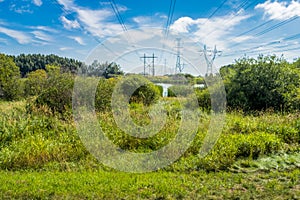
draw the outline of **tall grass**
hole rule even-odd
[[[59,117],[38,112],[26,113],[26,101],[19,102],[0,102],[0,168],[9,170],[26,169],[41,170],[45,169],[60,170],[100,169],[108,170],[112,170],[98,163],[86,149],[77,134],[75,126],[72,120],[61,120]],[[237,161],[245,159],[255,160],[260,157],[276,154],[282,152],[295,152],[299,151],[300,126],[299,114],[282,115],[271,113],[265,113],[257,116],[245,115],[242,113],[234,112],[227,114],[226,123],[221,136],[212,150],[207,156],[203,157],[199,156],[199,151],[209,126],[210,118],[209,114],[203,113],[201,117],[197,135],[189,148],[180,159],[170,166],[162,170],[171,171],[191,171],[196,170],[219,171],[230,169]],[[118,128],[110,112],[102,112],[98,113],[99,122],[106,135],[123,150],[137,152],[148,152],[156,150],[169,143],[175,136],[178,130],[181,118],[180,111],[180,105],[168,98],[167,110],[168,118],[165,125],[161,131],[154,136],[146,139],[138,139],[127,134]],[[139,125],[147,124],[149,119],[140,117],[147,115],[149,108],[139,104],[133,104],[130,111],[131,116]]]

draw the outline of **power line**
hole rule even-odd
[[[211,19],[223,6],[228,0],[224,0],[219,6],[207,19],[203,24],[204,26],[207,22],[207,20],[208,22],[210,18]]]
[[[127,29],[124,23],[124,21],[121,15],[120,14],[120,13],[116,4],[114,0],[110,0],[110,3],[116,17],[117,17],[118,21],[122,28],[124,32],[127,32]]]
[[[245,9],[244,10],[248,9],[253,3],[252,3],[246,7],[244,6],[246,6],[249,0],[245,0],[240,4],[239,5],[235,10],[238,11],[234,14],[233,15],[230,19],[224,21],[227,22],[227,23],[224,23],[223,26],[227,24],[229,22],[233,20],[234,18],[240,14],[240,10],[245,7]],[[219,29],[216,29],[207,34],[206,35],[203,39],[203,40],[213,33]],[[228,14],[231,12],[226,13]]]
[[[295,34],[279,40],[276,40],[266,43],[253,47],[236,51],[230,54],[223,55],[223,57],[226,57],[236,55],[242,53],[251,53],[256,49],[263,47],[270,46],[282,43],[282,42],[294,40],[300,38],[300,33],[296,34]]]
[[[276,24],[271,27],[270,27],[267,29],[256,34],[255,36],[260,36],[265,34],[280,27],[289,23],[299,18],[299,16],[294,16],[290,18]]]
[[[173,20],[174,10],[175,10],[176,0],[171,0],[170,3],[168,15],[167,22],[165,28],[165,36],[167,37],[169,33],[170,26]]]
[[[272,22],[273,21],[275,20],[271,19],[272,20],[269,20],[255,27],[251,28],[251,29],[240,34],[235,37],[239,37],[249,33],[253,31],[258,29],[259,28],[264,26]]]

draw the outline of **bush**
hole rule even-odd
[[[121,80],[119,87],[115,89],[119,89],[118,93],[124,96],[126,96],[130,95],[129,103],[142,103],[147,106],[152,104],[156,102],[160,96],[160,92],[158,88],[151,82],[147,79],[141,76],[136,75],[134,76],[126,77],[125,79]]]
[[[111,110],[111,104],[112,94],[115,86],[118,81],[118,79],[116,78],[112,78],[108,79],[100,79],[98,85],[95,97],[95,107],[96,111],[107,111]]]
[[[32,96],[41,94],[45,87],[47,82],[47,72],[41,69],[29,73],[28,75],[27,73],[27,78],[25,82],[25,95],[28,96]]]
[[[176,97],[174,96],[181,97],[186,97],[190,95],[194,92],[192,86],[186,85],[174,85],[168,88],[168,96],[171,97]]]
[[[0,98],[2,98],[6,100],[16,100],[21,98],[23,93],[23,88],[21,84],[20,71],[13,61],[13,59],[3,54],[0,54]]]
[[[46,89],[39,95],[35,101],[35,105],[38,107],[46,106],[50,108],[53,113],[57,112],[60,113],[64,113],[65,111],[69,111],[72,107],[72,97],[74,82],[74,77],[70,74],[65,74],[67,73],[63,74],[60,74],[55,76],[51,76],[47,81],[46,85]]]
[[[199,107],[205,110],[211,110],[211,103],[210,94],[207,88],[205,89],[196,89],[195,92],[196,96],[198,101]]]
[[[159,85],[155,85],[158,89],[161,97],[162,95],[163,97],[163,86]]]
[[[233,108],[238,109],[242,109],[246,111],[273,109],[277,111],[292,110],[299,109],[300,102],[299,100],[300,94],[299,90],[300,84],[299,80],[300,78],[300,70],[282,58],[279,58],[275,56],[265,56],[260,55],[257,59],[249,58],[244,58],[237,60],[235,64],[221,68],[221,74],[225,80],[225,84],[227,95],[228,105]]]

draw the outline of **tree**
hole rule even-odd
[[[113,62],[114,63],[110,63],[105,69],[103,75],[106,78],[110,78],[114,77],[118,75],[123,75],[124,73],[125,72],[121,71],[120,66]]]
[[[266,56],[260,55],[257,59],[251,58],[243,58],[236,61],[234,65],[224,67],[221,69],[221,73],[224,79],[227,96],[228,105],[234,108],[240,108],[246,110],[263,110],[271,108],[275,110],[280,110],[291,109],[295,103],[292,103],[298,95],[299,81],[300,76],[299,71],[294,65],[288,63],[285,59],[274,56]]]
[[[118,75],[123,75],[124,73],[117,64],[113,62],[114,63],[107,63],[109,62],[101,63],[95,59],[92,64],[88,66],[87,73],[88,76],[92,76],[103,77],[107,79],[110,78],[114,77]]]
[[[8,100],[15,100],[20,98],[22,94],[23,91],[21,86],[20,73],[19,68],[14,64],[13,59],[3,54],[0,54],[0,98],[2,98]]]
[[[78,70],[85,70],[85,64],[77,60],[69,58],[65,58],[52,54],[48,55],[36,54],[30,54],[24,55],[26,54],[21,54],[17,56],[11,56],[16,64],[20,69],[22,77],[25,77],[27,73],[40,69],[45,69],[48,64],[53,65],[59,66],[61,70],[61,72],[68,72],[73,73],[73,74],[78,72]]]

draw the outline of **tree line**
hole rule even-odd
[[[300,110],[300,59],[290,63],[282,57],[274,56],[276,55],[266,56],[261,55],[256,58],[244,57],[236,60],[233,64],[221,67],[220,72],[224,82],[227,99],[227,106],[231,109],[237,109],[247,111],[268,110],[283,111]],[[58,91],[57,95],[63,97],[64,95],[59,93],[67,92],[63,88],[64,83],[58,83],[73,79],[75,74],[81,72],[89,76],[103,77],[105,79],[116,77],[124,74],[119,66],[115,63],[101,63],[94,61],[90,66],[74,59],[62,58],[55,55],[51,55],[31,54],[27,55],[11,56],[0,54],[0,99],[10,100],[14,100],[40,95],[46,91]],[[210,94],[207,88],[201,88],[196,91],[200,107],[210,110]],[[54,88],[58,84],[60,88]],[[110,82],[105,83],[107,86]]]

